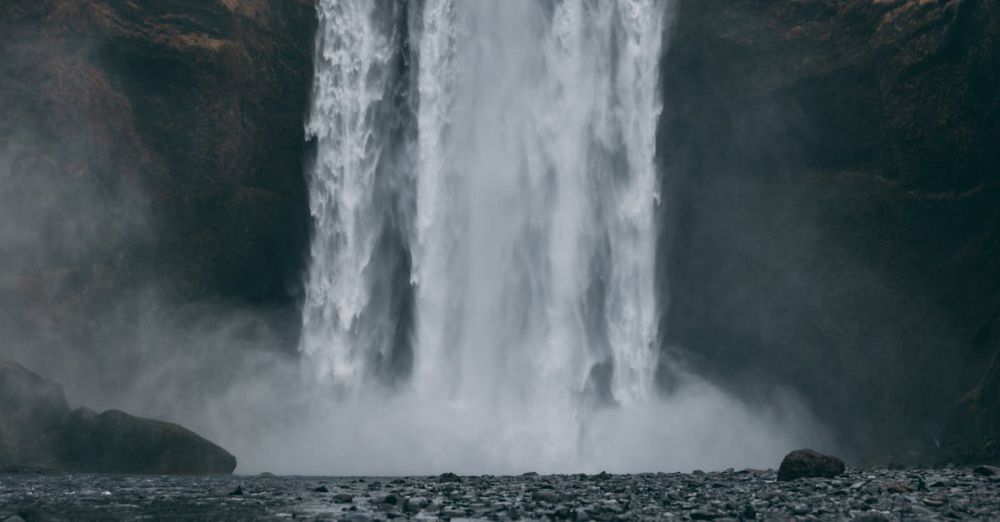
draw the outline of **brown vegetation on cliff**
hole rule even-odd
[[[31,217],[51,220],[58,229],[68,222],[92,218],[98,210],[116,208],[119,212],[99,221],[102,229],[91,242],[108,246],[86,260],[63,256],[39,256],[44,261],[5,275],[19,288],[30,288],[32,278],[51,280],[54,273],[69,273],[77,284],[52,300],[76,299],[94,287],[114,287],[141,274],[170,274],[169,283],[187,298],[231,298],[261,302],[287,302],[294,293],[307,240],[308,216],[303,169],[305,146],[302,124],[308,96],[314,16],[311,0],[111,1],[17,0],[0,5],[1,50],[0,99],[5,113],[0,129],[7,178],[27,177],[26,172],[44,171],[48,186],[67,188],[67,199],[80,187],[87,187],[88,208],[47,213],[37,207]],[[133,218],[152,228],[115,235],[114,224]]]

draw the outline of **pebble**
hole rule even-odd
[[[290,514],[297,520],[485,519],[637,520],[861,520],[874,521],[909,519],[934,520],[969,519],[1000,520],[1000,494],[993,477],[974,467],[930,470],[906,469],[849,470],[835,478],[810,478],[778,483],[775,471],[745,470],[691,474],[587,475],[533,475],[485,477],[434,476],[386,479],[269,477],[137,477],[18,474],[0,474],[0,521],[18,522],[18,513],[58,513],[65,519],[138,519],[287,520]],[[101,493],[114,490],[114,503]],[[330,495],[303,495],[305,491],[326,492]],[[228,492],[241,497],[236,503]]]

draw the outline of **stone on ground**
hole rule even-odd
[[[40,376],[13,362],[0,360],[0,468],[38,468],[93,473],[171,474],[231,474],[237,465],[235,457],[222,448],[187,429],[175,424],[137,417],[115,410],[97,413],[85,408],[70,410],[62,386]]]
[[[803,478],[832,478],[845,472],[845,466],[843,461],[836,457],[822,454],[810,449],[801,449],[792,452],[785,456],[779,468],[777,477],[779,481],[788,481]]]

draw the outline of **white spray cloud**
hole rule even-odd
[[[384,36],[396,24],[371,22],[375,1],[322,1],[327,14],[314,111],[310,127],[322,147],[311,189],[317,227],[303,329],[304,358],[287,353],[291,335],[275,312],[169,301],[152,280],[75,319],[85,340],[64,331],[22,333],[13,322],[0,323],[13,340],[1,351],[65,382],[72,402],[181,422],[233,451],[241,461],[238,471],[310,474],[387,474],[654,471],[774,466],[785,451],[802,445],[829,446],[818,423],[790,394],[776,393],[765,400],[743,401],[693,375],[677,370],[670,394],[659,393],[653,384],[657,365],[653,273],[657,188],[653,159],[659,103],[656,80],[662,35],[669,22],[669,1],[557,2],[550,11],[533,2],[425,2],[418,36],[420,59],[412,221],[407,242],[412,251],[417,321],[414,377],[394,390],[366,381],[366,366],[389,353],[379,335],[358,335],[359,324],[382,329],[393,319],[356,323],[373,294],[370,261],[385,217],[376,181],[381,150],[375,129],[391,76],[386,72],[400,35]],[[106,214],[107,199],[73,191],[63,178],[32,180],[7,151],[0,155],[1,248],[17,253],[25,266],[59,252],[71,252],[70,265],[85,263],[116,223],[146,223],[141,207]],[[599,404],[586,390],[603,387],[615,404]],[[613,372],[604,382],[592,369],[609,362]],[[18,203],[27,193],[42,196],[30,210]]]

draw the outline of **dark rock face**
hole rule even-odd
[[[45,245],[75,245],[72,252],[37,252],[20,264],[6,259],[0,266],[13,276],[0,282],[5,288],[54,306],[71,306],[113,292],[151,274],[161,276],[184,299],[233,299],[259,303],[291,303],[296,293],[308,235],[308,209],[303,164],[306,153],[303,124],[308,99],[315,18],[312,0],[146,0],[126,2],[103,0],[11,0],[0,6],[0,143],[0,170],[5,177],[5,221],[49,222]],[[50,212],[44,202],[56,190],[62,206]],[[78,233],[52,237],[73,226]],[[24,245],[37,249],[41,239]],[[60,291],[40,293],[39,286]]]
[[[788,481],[800,478],[833,478],[845,472],[845,465],[843,461],[833,456],[825,455],[810,449],[801,449],[792,452],[785,456],[780,465],[777,475],[778,481]]]
[[[15,363],[0,360],[0,468],[23,466],[87,472],[146,474],[229,474],[236,468],[236,459],[226,451],[185,428],[174,424],[135,417],[113,409],[100,414],[82,408],[72,412],[68,406],[61,386],[40,377]]]
[[[905,463],[998,459],[1000,364],[1000,150],[1000,6],[988,1],[848,0],[757,2],[750,0],[681,0],[672,46],[662,62],[663,107],[658,150],[664,188],[663,235],[659,243],[661,293],[670,299],[661,323],[665,347],[676,347],[693,367],[745,395],[757,395],[764,381],[799,391],[859,459]]]
[[[0,220],[0,357],[23,360],[103,397],[134,386],[133,378],[150,357],[139,326],[147,313],[170,331],[184,331],[203,319],[198,310],[205,307],[253,313],[277,339],[245,344],[295,352],[301,273],[307,255],[309,216],[304,172],[308,149],[303,127],[311,82],[315,16],[313,0],[11,0],[0,2]]]

